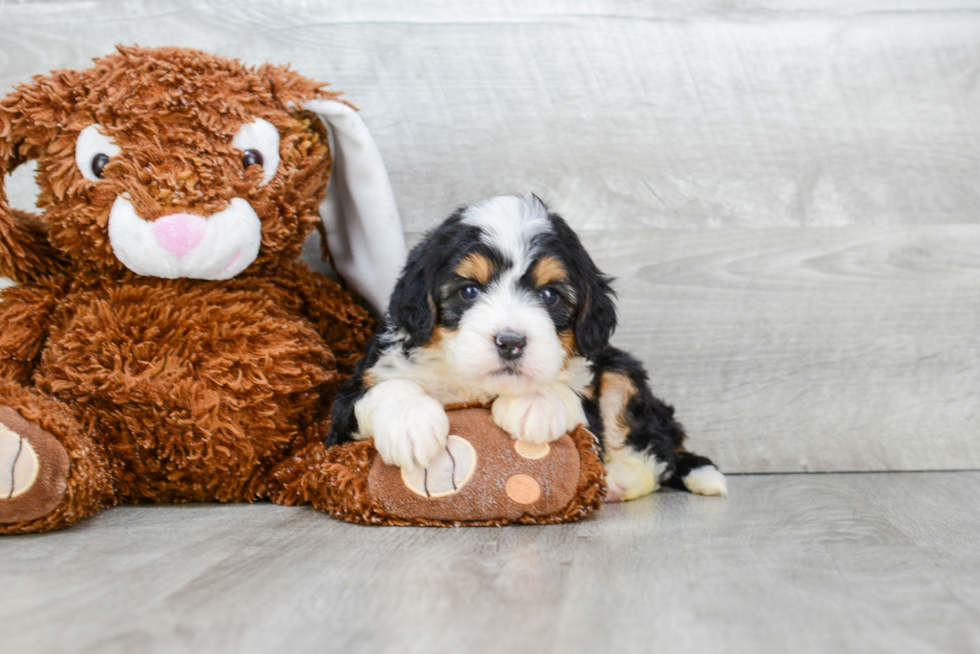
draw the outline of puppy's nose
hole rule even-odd
[[[514,360],[520,357],[527,342],[526,337],[521,334],[509,331],[504,331],[497,334],[495,338],[495,343],[498,348],[498,353],[504,360]]]

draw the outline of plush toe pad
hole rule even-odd
[[[44,516],[56,507],[66,491],[69,466],[69,460],[65,449],[51,434],[25,419],[14,409],[0,406],[0,523],[9,524],[24,522]]]

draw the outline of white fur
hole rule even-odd
[[[104,154],[111,158],[118,155],[122,150],[111,139],[100,132],[101,126],[93,124],[81,130],[75,144],[75,159],[76,165],[85,179],[94,182],[100,181],[92,169],[93,159],[99,154]]]
[[[724,476],[714,465],[707,465],[691,470],[684,480],[684,485],[690,492],[701,495],[712,496],[727,496],[727,484]]]
[[[443,405],[427,394],[416,384],[410,381],[397,379],[377,383],[355,404],[355,414],[359,427],[358,439],[373,437],[375,446],[384,461],[389,464],[412,469],[426,467],[445,447],[449,433],[449,423]]]
[[[416,348],[407,355],[403,351],[397,335],[387,335],[388,342],[378,361],[370,370],[370,374],[378,381],[397,380],[406,380],[415,383],[428,395],[445,404],[474,401],[486,402],[492,399],[492,395],[476,386],[463,383],[458,379],[442,348]]]
[[[465,355],[462,362],[446,354],[455,347],[451,344],[459,335],[448,334],[435,346],[414,349],[407,356],[402,350],[399,334],[386,334],[384,350],[378,361],[370,370],[370,375],[379,381],[402,379],[414,382],[428,394],[444,404],[467,402],[489,402],[499,395],[501,387],[513,390],[512,395],[536,391],[539,386],[518,378],[508,379],[503,378],[490,380],[478,377],[467,377],[459,374],[457,364],[465,365]],[[563,367],[559,370],[552,383],[564,385],[574,392],[584,393],[591,382],[591,373],[588,361],[581,356],[569,357]]]
[[[556,440],[579,424],[587,425],[587,421],[580,398],[565,384],[557,383],[542,388],[537,391],[515,396],[501,395],[492,403],[492,414],[494,422],[517,439],[532,443],[546,443]]]
[[[565,352],[549,315],[542,305],[516,287],[516,282],[502,277],[500,281],[487,289],[463,315],[456,336],[445,345],[446,357],[458,378],[476,383],[493,394],[514,394],[531,392],[555,381],[564,364]],[[511,370],[500,357],[495,342],[496,335],[506,330],[525,335],[527,342],[520,358],[509,364],[515,367]]]
[[[465,210],[461,222],[481,228],[483,241],[511,260],[513,272],[519,277],[526,271],[534,255],[532,243],[535,236],[551,230],[551,224],[548,218],[546,209],[540,201],[532,200],[518,196],[497,196],[475,203]]]
[[[619,501],[636,499],[658,490],[660,486],[660,480],[666,469],[666,464],[651,454],[641,454],[628,447],[619,450],[607,451],[604,461],[606,472],[607,490],[606,501]]]
[[[232,145],[243,152],[251,149],[260,152],[263,158],[263,177],[260,186],[268,183],[276,175],[280,161],[279,147],[280,143],[280,137],[277,128],[266,120],[260,118],[256,118],[250,123],[243,124],[232,141]]]
[[[261,223],[255,211],[247,201],[241,198],[232,198],[229,208],[206,217],[206,228],[203,237],[196,247],[182,257],[174,256],[158,242],[153,225],[139,216],[129,200],[119,195],[111,208],[108,229],[111,247],[116,257],[130,270],[140,275],[172,279],[187,278],[210,280],[228,280],[245,270],[257,257],[261,243]]]

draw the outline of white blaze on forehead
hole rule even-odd
[[[530,199],[517,196],[498,196],[473,204],[465,210],[461,222],[482,229],[482,242],[498,251],[510,260],[516,273],[524,274],[533,259],[534,253],[532,245],[535,236],[552,231],[545,206],[535,198]]]

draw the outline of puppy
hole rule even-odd
[[[726,495],[726,480],[710,460],[684,450],[684,428],[674,418],[674,409],[652,395],[641,362],[608,344],[617,322],[610,280],[600,272],[569,225],[536,197],[499,196],[459,209],[412,250],[391,298],[385,322],[352,377],[336,395],[328,444],[371,437],[384,462],[406,468],[425,467],[446,444],[450,426],[443,405],[474,401],[492,403],[493,420],[517,439],[535,443],[551,442],[582,423],[597,437],[607,472],[608,501],[640,498],[665,484],[703,495]]]

